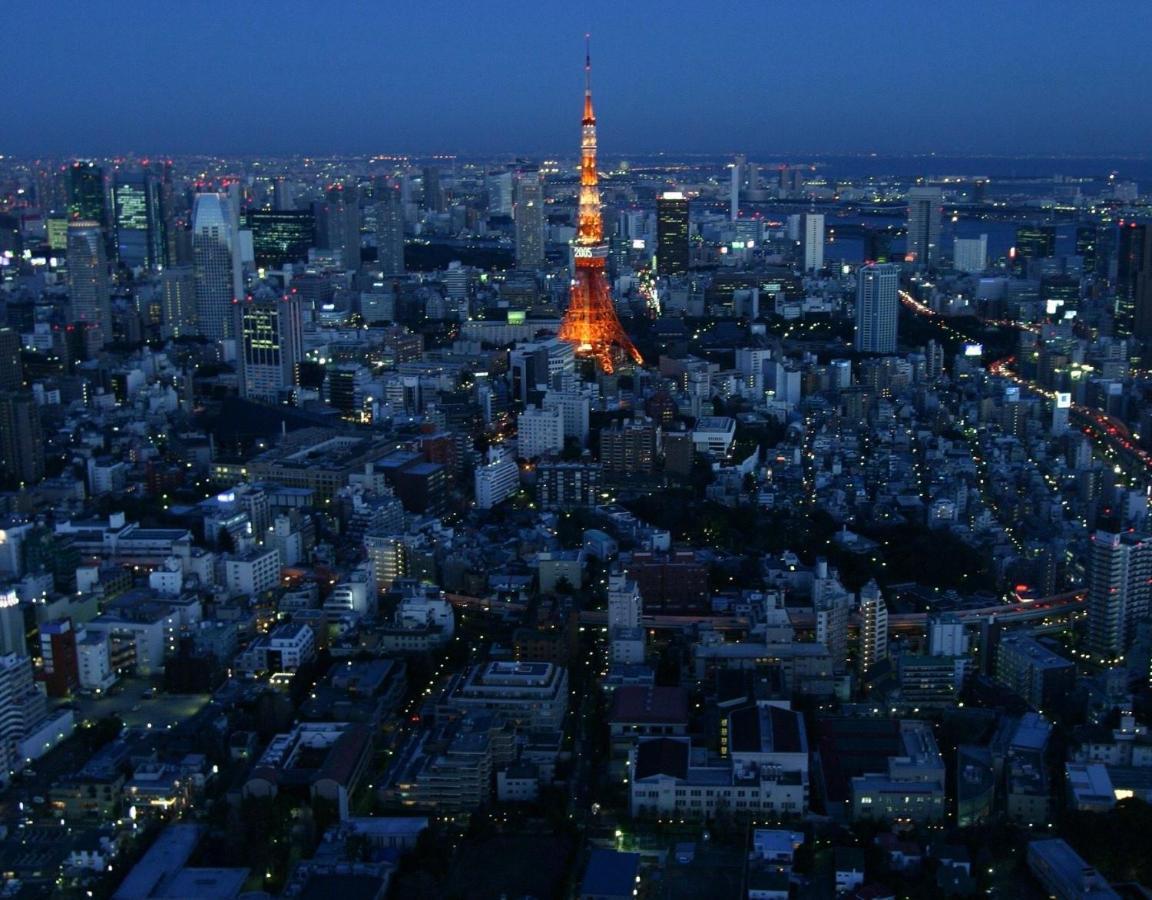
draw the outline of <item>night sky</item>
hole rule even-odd
[[[654,152],[773,153],[1141,154],[1152,152],[1148,91],[1152,78],[1152,1],[1019,0],[1007,3],[984,0],[827,0],[721,3],[698,0],[483,2],[296,0],[6,1],[0,19],[0,83],[6,87],[0,153],[66,155],[123,153],[576,153],[584,31],[592,31],[595,94],[605,155]]]

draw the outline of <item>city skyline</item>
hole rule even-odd
[[[498,27],[480,31],[444,3],[404,16],[351,3],[317,12],[300,3],[280,4],[275,21],[227,2],[150,21],[117,1],[55,19],[51,40],[42,40],[30,6],[10,15],[5,81],[23,86],[12,97],[11,121],[20,122],[0,152],[17,155],[361,153],[562,153],[571,146],[571,128],[557,99],[580,90],[570,71],[589,29],[597,45],[601,113],[615,128],[609,154],[660,152],[1034,154],[1143,153],[1152,140],[1152,126],[1143,117],[1114,114],[1139,107],[1152,62],[1093,51],[1112,42],[1118,20],[1129,34],[1152,29],[1152,10],[1126,1],[1107,19],[1073,4],[1019,4],[1006,10],[987,3],[946,3],[918,17],[898,2],[878,2],[862,17],[854,4],[828,0],[802,18],[771,7],[703,20],[688,4],[618,8],[595,2],[577,7],[508,4]],[[97,46],[113,46],[131,20],[133,66],[115,81],[76,78],[76,61]]]

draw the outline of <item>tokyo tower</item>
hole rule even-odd
[[[620,356],[629,356],[638,364],[642,363],[642,357],[624,330],[616,314],[605,273],[608,245],[604,242],[596,156],[596,123],[592,102],[590,80],[590,51],[586,51],[586,78],[582,132],[578,231],[574,246],[575,269],[570,291],[570,302],[559,332],[560,339],[576,344],[576,355],[593,358],[604,372],[611,374]]]

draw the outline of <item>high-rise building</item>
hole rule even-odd
[[[166,243],[161,203],[160,182],[145,170],[115,171],[113,182],[114,223],[116,242],[116,253],[119,263],[129,268],[144,267],[156,269],[164,264]]]
[[[282,391],[298,383],[298,367],[303,355],[302,339],[301,302],[297,294],[287,294],[280,298],[247,299],[236,306],[238,319],[236,331],[239,340],[240,382],[240,394],[247,399],[270,403],[277,402]]]
[[[514,173],[510,171],[496,171],[489,174],[486,179],[486,187],[488,198],[488,212],[490,216],[502,216],[511,217],[513,213],[514,197]]]
[[[197,313],[195,272],[193,266],[176,266],[164,270],[161,275],[162,307],[164,325],[172,337],[185,337],[199,334],[199,326]]]
[[[804,215],[803,232],[803,248],[804,272],[818,271],[824,267],[825,233],[825,218],[823,214],[809,212]]]
[[[425,166],[422,171],[422,181],[424,205],[427,210],[433,212],[443,212],[445,208],[445,199],[440,180],[440,172],[438,168],[431,166]]]
[[[865,673],[878,663],[887,657],[888,639],[888,612],[885,602],[875,581],[869,581],[860,591],[860,625],[859,634],[860,642],[858,659],[860,674]]]
[[[404,207],[399,189],[388,186],[380,192],[379,201],[376,206],[376,240],[378,255],[377,263],[383,275],[399,275],[405,272],[404,250],[405,246],[405,230]]]
[[[516,248],[516,263],[518,267],[530,269],[542,267],[544,259],[544,191],[540,173],[536,170],[517,173],[515,189],[516,195],[514,211]]]
[[[648,474],[655,470],[660,446],[661,430],[655,422],[643,419],[616,422],[615,427],[602,429],[600,436],[600,461],[605,472],[616,474]]]
[[[689,232],[689,202],[682,192],[665,192],[657,199],[657,248],[656,257],[658,274],[664,276],[684,275],[688,272],[690,261]]]
[[[338,255],[344,268],[354,271],[359,269],[361,260],[359,190],[354,183],[338,183],[329,187],[326,202],[320,206],[317,222],[317,238],[325,248]]]
[[[855,348],[858,352],[891,354],[897,351],[899,304],[898,294],[899,276],[897,266],[890,264],[871,264],[860,268],[857,273]]]
[[[746,163],[745,156],[738,156],[731,167],[729,194],[730,218],[735,222],[739,217],[740,202]]]
[[[1026,272],[1030,260],[1050,259],[1055,256],[1056,234],[1055,226],[1030,224],[1017,227],[1012,262],[1017,271]]]
[[[1077,226],[1075,232],[1075,254],[1082,258],[1082,269],[1085,274],[1095,273],[1097,261],[1098,226],[1094,225]]]
[[[12,328],[0,328],[0,391],[13,391],[21,389],[23,384],[23,375],[21,354],[22,342],[21,335]]]
[[[982,234],[977,238],[956,238],[954,245],[953,261],[954,267],[957,271],[973,274],[983,273],[987,267],[987,234]]]
[[[25,622],[18,596],[15,590],[0,591],[0,655],[14,654],[27,655],[27,640]]]
[[[19,392],[0,393],[0,480],[10,485],[32,486],[43,478],[45,463],[39,409],[31,394]]]
[[[1117,336],[1124,337],[1136,336],[1144,340],[1152,340],[1152,237],[1148,224],[1122,223],[1118,232],[1115,328]]]
[[[32,661],[28,656],[14,653],[0,657],[0,783],[7,783],[10,773],[24,764],[24,754],[20,752],[20,744],[42,727],[46,722],[48,715],[46,696],[34,686]]]
[[[251,210],[246,213],[246,225],[252,234],[254,261],[257,266],[263,268],[275,268],[308,260],[308,250],[315,245],[315,216],[311,210]]]
[[[924,187],[914,187],[908,191],[908,215],[906,249],[906,261],[914,264],[916,268],[930,268],[936,263],[939,246],[943,197],[940,188]]]
[[[69,167],[67,180],[68,208],[69,219],[76,220],[94,221],[102,227],[108,222],[103,169],[90,161],[77,160]]]
[[[215,193],[202,193],[195,196],[192,221],[196,308],[200,333],[216,342],[235,339],[233,306],[243,295],[243,281],[238,239],[231,214],[228,195]]]
[[[562,411],[557,408],[543,409],[529,406],[517,419],[517,443],[519,457],[526,459],[532,459],[551,454],[558,453],[564,448],[564,424]]]
[[[1148,620],[1152,609],[1152,537],[1127,531],[1121,532],[1113,528],[1099,528],[1093,537],[1088,566],[1088,646],[1096,661],[1115,660],[1124,655],[1136,636],[1137,625]]]
[[[88,338],[85,343],[89,349],[97,349],[112,339],[112,322],[109,277],[103,232],[97,221],[80,219],[69,223],[67,242],[68,287],[71,311],[70,320],[85,329]]]

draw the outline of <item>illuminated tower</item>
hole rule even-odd
[[[560,339],[575,344],[577,355],[594,358],[604,372],[613,372],[618,355],[626,354],[639,364],[643,360],[617,318],[604,271],[609,248],[603,236],[596,156],[596,127],[591,94],[589,53],[585,64],[586,84],[583,113],[578,233],[574,243],[574,270],[570,293],[570,302],[559,333]]]

